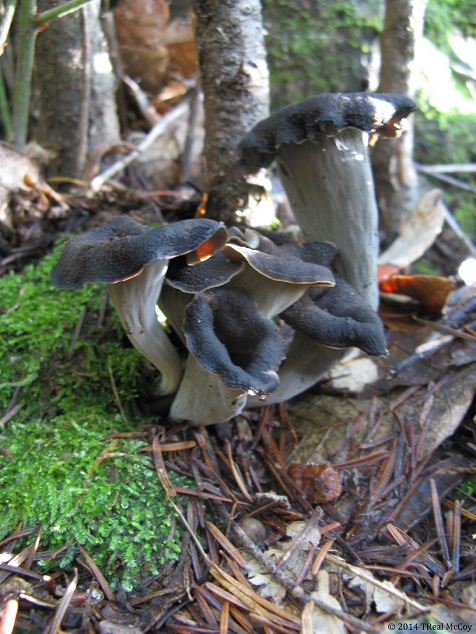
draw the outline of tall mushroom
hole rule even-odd
[[[401,121],[415,109],[413,101],[403,95],[370,93],[321,94],[281,109],[255,126],[241,141],[242,162],[252,170],[268,166],[276,159],[280,176],[297,221],[307,241],[328,240],[337,245],[338,253],[335,263],[336,269],[371,306],[376,307],[378,303],[378,294],[375,274],[378,251],[378,221],[373,181],[367,147],[369,134],[377,134],[383,137],[397,137],[403,128]]]
[[[51,281],[61,289],[79,289],[89,282],[102,282],[107,284],[109,294],[130,342],[162,373],[161,394],[173,394],[177,390],[182,374],[181,359],[157,319],[156,306],[165,276],[169,260],[174,257],[186,256],[191,264],[204,260],[223,246],[228,236],[223,224],[207,219],[185,220],[159,228],[150,228],[126,216],[117,216],[88,233],[73,238],[66,243],[59,260],[51,272]]]
[[[416,108],[414,102],[403,95],[370,93],[337,93],[314,96],[302,102],[283,108],[256,125],[241,141],[242,162],[252,171],[268,166],[276,159],[279,173],[297,221],[307,241],[327,240],[337,245],[338,255],[334,264],[336,270],[357,292],[368,305],[375,309],[379,303],[376,273],[378,250],[378,214],[367,146],[369,134],[378,134],[383,137],[397,137],[403,129],[402,120]],[[337,360],[342,356],[342,352],[324,349],[301,333],[296,335],[280,374],[281,383],[271,400],[278,402],[308,388]]]

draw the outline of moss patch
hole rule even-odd
[[[94,559],[113,586],[121,585],[128,591],[146,576],[157,574],[165,560],[179,557],[179,534],[172,528],[173,516],[162,491],[148,454],[137,452],[147,441],[128,438],[105,438],[116,432],[128,432],[147,422],[134,406],[141,380],[150,379],[141,356],[127,343],[112,308],[102,317],[105,302],[104,287],[89,285],[81,291],[70,292],[60,291],[49,282],[49,273],[58,256],[58,249],[37,265],[27,267],[22,274],[8,274],[0,279],[0,419],[9,408],[18,407],[17,413],[0,427],[0,540],[8,535],[22,522],[23,528],[38,526],[43,530],[41,546],[54,550],[70,543],[61,560],[61,565],[68,566],[76,554],[76,544],[80,543]],[[111,383],[111,373],[129,421],[125,422],[119,414]],[[81,333],[74,344],[73,330],[82,321]]]

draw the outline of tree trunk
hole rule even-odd
[[[209,198],[207,210],[209,217],[225,220],[230,223],[236,222],[235,211],[246,206],[248,188],[245,171],[238,166],[238,143],[247,131],[268,114],[269,98],[268,70],[265,56],[260,1],[256,0],[194,0],[193,4],[197,19],[197,46],[204,99],[205,117],[205,144],[204,148],[205,176]]]
[[[99,0],[94,1],[74,13],[54,21],[38,36],[36,54],[36,87],[38,95],[39,122],[34,132],[34,139],[47,149],[52,150],[56,157],[48,167],[48,175],[61,175],[76,178],[84,178],[88,161],[92,161],[95,149],[101,145],[117,141],[120,137],[114,94],[115,81],[109,61],[106,43],[99,21]],[[59,4],[58,0],[39,0],[38,7],[40,11],[51,9]]]
[[[380,77],[379,92],[395,92],[414,97],[415,93],[416,76],[415,61],[417,54],[418,43],[422,35],[426,5],[428,0],[386,0],[384,31],[381,37],[381,47],[382,57]],[[418,199],[418,181],[413,162],[413,122],[411,117],[408,121],[408,129],[400,139],[378,141],[372,153],[372,157],[377,199],[380,211],[381,227],[384,234],[389,240],[398,232],[401,214],[412,209]]]

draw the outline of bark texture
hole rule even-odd
[[[92,158],[95,150],[100,145],[117,141],[120,137],[114,94],[115,82],[110,65],[104,36],[100,24],[98,0],[94,1],[74,13],[51,22],[45,30],[39,34],[37,42],[35,79],[38,98],[37,103],[39,114],[38,126],[34,132],[34,138],[44,147],[53,151],[56,157],[48,167],[48,175],[61,175],[77,178],[84,178],[87,164]],[[39,10],[48,10],[60,4],[57,0],[38,0]]]
[[[413,98],[416,90],[416,61],[419,41],[422,35],[427,0],[386,0],[384,30],[381,37],[381,50],[382,56],[379,92],[388,92],[401,93]],[[417,174],[413,164],[413,121],[411,117],[408,121],[408,129],[400,139],[378,141],[372,153],[372,157],[377,199],[380,211],[382,230],[389,240],[398,230],[402,212],[408,211],[416,204],[418,196],[418,183]]]
[[[208,204],[208,213],[210,217],[230,222],[236,221],[234,212],[246,204],[248,187],[245,172],[238,164],[238,144],[241,138],[260,120],[268,115],[269,101],[269,80],[263,38],[261,7],[259,0],[194,0],[193,4],[197,19],[197,46],[202,86],[204,94],[205,126],[204,166],[209,197]]]

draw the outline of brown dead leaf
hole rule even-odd
[[[165,44],[168,49],[170,57],[169,75],[191,78],[196,72],[198,64],[195,42],[195,31],[193,14],[191,11],[187,16],[182,19],[176,19],[171,21],[168,25],[165,34]]]
[[[392,294],[396,294],[411,298],[417,302],[417,306],[413,305],[412,308],[413,312],[421,309],[435,313],[441,313],[446,303],[449,293],[454,289],[455,284],[452,279],[444,277],[425,275],[394,275],[380,281],[379,286],[380,293]],[[392,298],[387,297],[387,301]]]
[[[114,22],[125,74],[134,79],[144,89],[157,95],[169,80],[174,80],[174,85],[168,92],[168,100],[171,93],[179,96],[188,88],[180,79],[194,77],[197,67],[193,19],[192,12],[170,22],[169,3],[164,0],[120,0],[114,9]]]
[[[321,465],[293,463],[288,466],[288,475],[292,478],[308,500],[313,504],[329,502],[338,498],[342,491],[341,475],[327,462]]]
[[[162,46],[164,35],[169,19],[169,5],[165,0],[120,0],[114,8],[114,19],[117,37],[121,47],[142,47],[152,50]]]
[[[156,91],[164,82],[169,61],[169,53],[164,41],[164,36],[169,17],[168,3],[163,0],[121,0],[114,9],[114,23],[122,61],[125,73],[137,81],[144,90]]]

